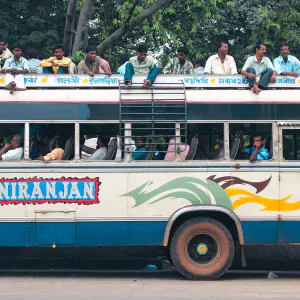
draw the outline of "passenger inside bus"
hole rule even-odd
[[[89,150],[95,150],[89,158],[89,160],[103,160],[105,157],[107,153],[109,141],[110,141],[110,137],[109,135],[104,133],[100,133],[98,137],[97,142],[96,149],[89,148],[91,149]],[[85,146],[88,148],[90,147]],[[86,151],[84,149],[85,153]],[[91,153],[89,152],[87,152],[87,153]]]
[[[239,151],[243,153],[245,153],[249,156],[250,156],[249,160],[252,161],[257,161],[268,160],[270,156],[269,152],[264,146],[264,139],[262,136],[258,135],[255,135],[253,139],[253,146],[251,147],[244,148],[240,147]],[[242,144],[239,145],[242,146]]]
[[[135,152],[132,153],[132,159],[135,160],[146,160],[147,154],[147,149],[145,147],[145,139],[141,137],[138,137],[136,140],[135,145],[136,147]]]
[[[0,160],[8,161],[21,160],[23,156],[24,139],[22,135],[21,134],[18,134],[14,135],[10,142],[11,143],[5,143],[5,144],[0,151]]]
[[[48,162],[52,160],[62,160],[62,158],[64,154],[63,146],[61,145],[64,145],[64,140],[63,138],[58,136],[59,135],[55,135],[50,141],[49,144],[50,148],[52,151],[44,156],[41,156],[36,159],[37,160]]]
[[[246,160],[255,161],[268,160],[273,157],[272,134],[272,123],[229,123],[230,137],[230,158],[237,160]]]

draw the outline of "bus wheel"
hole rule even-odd
[[[199,280],[212,279],[216,279],[223,275],[228,269],[233,261],[235,249],[233,238],[227,228],[219,222],[210,218],[194,218],[182,224],[176,231],[172,239],[170,249],[170,253],[172,261],[176,270],[180,272],[184,276],[189,279]]]

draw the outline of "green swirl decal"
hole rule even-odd
[[[185,199],[193,205],[209,205],[214,204],[226,207],[232,210],[232,203],[226,192],[216,183],[208,179],[202,180],[192,177],[181,177],[172,180],[153,190],[148,192],[149,188],[153,183],[152,181],[148,181],[137,188],[121,196],[129,196],[135,199],[135,207],[139,206],[147,202],[150,202],[147,204],[154,204],[165,199]]]

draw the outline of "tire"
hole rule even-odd
[[[203,218],[195,218],[185,222],[177,229],[172,239],[170,247],[170,256],[176,270],[180,272],[184,276],[189,279],[198,280],[202,280],[217,279],[225,273],[231,265],[234,258],[235,248],[233,239],[229,231],[222,223],[210,218]]]

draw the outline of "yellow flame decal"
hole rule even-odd
[[[287,212],[294,211],[300,209],[300,201],[293,202],[289,203],[286,202],[291,198],[292,194],[284,198],[280,199],[272,199],[259,196],[250,192],[235,188],[229,188],[225,190],[229,197],[240,196],[242,196],[233,202],[233,209],[235,210],[239,207],[245,204],[252,203],[263,205],[265,207],[260,211],[276,211]]]
[[[0,83],[4,83],[5,80],[3,76],[1,79],[0,77]]]
[[[48,76],[42,78],[42,83],[46,83],[48,80]]]

